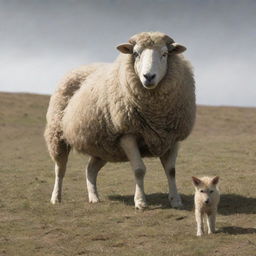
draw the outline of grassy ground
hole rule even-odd
[[[134,211],[133,200],[134,182],[132,173],[128,164],[107,164],[99,175],[98,185],[102,203],[94,205],[88,203],[84,175],[84,168],[88,158],[71,152],[68,170],[64,181],[63,204],[51,206],[49,202],[54,180],[53,165],[48,155],[42,136],[44,128],[46,108],[50,97],[34,95],[0,93],[0,252],[0,256],[25,255],[63,256],[88,255],[148,255],[227,256],[236,255],[251,256],[256,255],[256,172],[256,109],[242,108],[198,107],[197,122],[193,133],[181,146],[177,164],[177,184],[185,205],[183,210],[172,209],[168,206],[166,178],[158,159],[146,159],[147,173],[145,180],[145,188],[150,209],[143,212]],[[191,175],[219,175],[221,179],[221,200],[217,222],[218,234],[197,238],[193,210],[193,187],[191,181]]]

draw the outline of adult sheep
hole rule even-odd
[[[144,177],[146,170],[142,157],[159,157],[167,175],[169,187],[169,199],[172,207],[178,207],[182,206],[181,198],[177,192],[175,177],[175,164],[178,148],[178,143],[186,138],[190,133],[194,124],[196,107],[195,102],[195,91],[193,75],[190,65],[180,53],[187,49],[183,46],[176,43],[168,36],[159,32],[145,32],[133,36],[128,43],[122,44],[116,47],[121,53],[114,63],[94,64],[82,67],[70,73],[64,80],[51,98],[48,110],[45,137],[50,154],[55,163],[55,183],[51,199],[52,204],[61,201],[62,182],[66,169],[69,151],[72,147],[79,152],[90,155],[90,159],[86,171],[86,176],[89,202],[95,203],[99,201],[96,185],[97,173],[108,162],[118,162],[129,161],[134,172],[136,185],[134,200],[136,208],[141,209],[147,206],[144,191]]]

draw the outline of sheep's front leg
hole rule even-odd
[[[175,175],[176,175],[175,165],[178,151],[178,143],[176,143],[174,147],[165,153],[160,159],[165,171],[167,177],[169,189],[169,196],[168,196],[170,203],[173,208],[180,208],[183,206],[182,203],[181,198],[177,191]]]
[[[147,207],[144,190],[144,178],[146,170],[146,168],[142,160],[138,147],[136,140],[133,135],[126,135],[121,138],[120,144],[130,162],[132,168],[134,172],[136,185],[135,190],[135,194],[134,198],[135,206],[136,209],[142,209]]]
[[[91,203],[95,203],[99,202],[99,200],[96,183],[99,170],[106,164],[106,161],[103,160],[99,158],[93,157],[92,156],[89,160],[89,162],[86,169],[86,178],[88,194],[89,202]]]

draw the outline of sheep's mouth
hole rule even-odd
[[[145,82],[141,84],[143,85],[143,87],[147,89],[154,89],[158,86],[157,85],[156,83],[151,83]]]

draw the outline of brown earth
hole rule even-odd
[[[44,129],[46,112],[49,96],[26,94],[18,94],[0,93],[0,255],[38,256],[75,255],[168,255],[206,256],[236,255],[251,256],[256,255],[256,108],[214,107],[199,106],[196,125],[192,134],[181,146],[177,164],[177,184],[185,205],[183,211],[169,208],[167,197],[167,181],[158,159],[146,159],[147,170],[145,185],[149,209],[143,212],[134,211],[133,203],[134,181],[129,164],[107,164],[99,175],[98,184],[102,202],[94,205],[88,203],[84,174],[84,168],[88,158],[71,152],[68,169],[64,182],[63,203],[52,207],[49,202],[54,180],[53,164],[48,156],[42,134]],[[195,237],[196,228],[193,211],[193,187],[191,181],[191,175],[219,175],[221,179],[221,200],[217,222],[218,233],[200,238]]]

